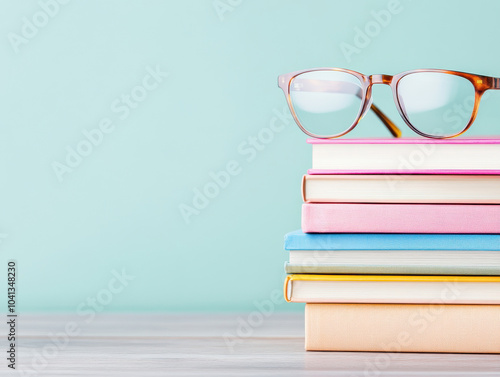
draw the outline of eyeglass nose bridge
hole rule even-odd
[[[391,85],[393,78],[393,76],[389,75],[380,74],[370,75],[369,77],[371,84],[382,84]]]

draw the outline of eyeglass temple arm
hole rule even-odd
[[[396,138],[401,138],[402,134],[401,130],[390,120],[391,119],[384,114],[377,106],[372,103],[370,109],[374,111],[374,112],[381,121],[386,127],[392,135],[392,136]]]
[[[492,80],[490,81],[492,81],[490,85],[490,88],[488,89],[500,89],[500,78],[491,78]]]
[[[309,79],[295,79],[292,84],[291,90],[314,92],[337,92],[354,94],[360,98],[362,98],[362,94],[361,90],[357,85],[347,82]],[[402,136],[402,132],[391,119],[376,106],[372,103],[370,108],[377,116],[386,127],[392,135],[393,137],[398,138]]]

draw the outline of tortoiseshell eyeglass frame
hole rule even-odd
[[[382,84],[389,85],[392,90],[394,101],[399,113],[405,122],[415,133],[428,138],[443,139],[456,137],[467,131],[475,120],[479,106],[480,100],[485,91],[492,89],[500,89],[500,78],[486,76],[455,71],[436,69],[421,69],[406,71],[393,76],[382,74],[378,74],[367,76],[355,71],[339,68],[318,68],[313,69],[297,71],[278,76],[278,85],[284,92],[291,113],[295,121],[302,131],[311,137],[327,139],[340,137],[353,130],[368,110],[372,109],[394,137],[401,137],[401,131],[378,107],[373,104],[370,106],[372,90],[372,86],[376,84]],[[464,78],[471,82],[475,90],[475,96],[474,105],[471,116],[465,128],[456,134],[444,136],[426,134],[412,125],[402,106],[398,93],[398,84],[404,76],[422,72],[435,72],[449,74],[459,76]],[[345,131],[339,134],[324,136],[313,134],[303,127],[293,107],[290,94],[290,86],[293,79],[302,74],[316,71],[336,71],[351,74],[359,79],[361,86],[361,107],[356,119],[352,125]]]

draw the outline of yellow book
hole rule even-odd
[[[500,304],[500,276],[467,276],[373,275],[288,275],[285,280],[284,289],[285,299],[289,302],[314,303],[368,303],[401,304]]]

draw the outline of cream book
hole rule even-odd
[[[425,203],[472,204],[476,203],[489,204],[500,204],[500,175],[492,175],[416,174],[399,175],[389,174],[331,174],[327,175],[307,175],[303,176],[302,193],[304,201],[318,203],[324,202],[329,203]]]
[[[443,304],[500,304],[500,276],[454,276],[428,275],[326,275],[301,274],[297,275],[288,275],[285,280],[284,289],[285,299],[289,302],[312,303],[370,303],[429,304],[437,302]]]
[[[438,302],[428,305],[374,304],[307,304],[305,310],[305,349],[309,351],[366,351],[391,353],[398,352],[432,352],[455,353],[500,353],[500,305],[442,305]]]

